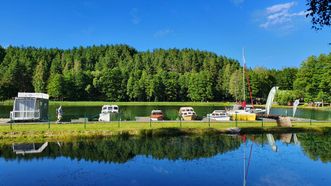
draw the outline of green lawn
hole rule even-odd
[[[50,106],[54,105],[59,106],[57,105],[68,106],[101,106],[107,104],[113,104],[121,106],[233,106],[234,102],[118,102],[96,101],[50,101]],[[313,107],[305,105],[302,105],[298,107],[300,108],[307,109],[330,110],[331,110],[331,107]],[[0,102],[0,105],[11,105],[13,104],[13,100],[5,100],[7,101]],[[274,108],[292,108],[292,106],[273,105]],[[266,105],[255,105],[258,107],[263,107]]]
[[[122,102],[92,101],[50,101],[50,105],[74,106],[100,106],[108,104],[112,104],[122,106],[231,106],[235,103],[231,102]],[[0,105],[12,105],[14,101],[10,100],[6,100],[8,101],[0,102]]]
[[[63,101],[65,102],[57,101],[52,101],[51,100],[50,105],[54,105],[73,106],[101,106],[107,104],[112,104],[122,106],[231,106],[234,104],[231,102],[105,102],[85,101],[79,101],[73,102]]]
[[[126,133],[132,135],[139,135],[147,133],[152,134],[156,134],[177,135],[178,133],[183,134],[204,134],[205,132],[224,133],[228,127],[236,127],[236,122],[211,122],[209,127],[209,122],[151,122],[153,123],[145,122],[114,122],[110,123],[95,123],[63,124],[50,123],[50,129],[48,124],[13,124],[10,126],[9,124],[0,126],[0,140],[7,140],[20,141],[24,142],[29,141],[45,139],[61,139],[61,140],[79,137],[110,136]],[[262,128],[262,122],[238,122],[237,125],[243,133],[261,133],[272,132],[270,133],[281,132],[289,133],[294,132],[331,132],[331,123],[320,122],[320,123],[315,122],[311,124],[309,123],[293,123],[293,128],[277,127],[275,122],[264,122]]]

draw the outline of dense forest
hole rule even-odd
[[[6,100],[16,96],[18,92],[41,92],[48,93],[52,99],[61,100],[96,100],[119,101],[230,101],[241,100],[243,96],[242,67],[238,61],[211,52],[189,49],[159,49],[141,52],[127,45],[104,45],[99,46],[83,47],[64,50],[60,49],[51,49],[28,47],[16,47],[10,46],[6,48],[0,47],[0,100]],[[249,78],[254,99],[263,102],[266,98],[271,87],[279,86],[281,90],[279,100],[284,103],[299,98],[303,98],[307,101],[323,100],[330,101],[331,83],[331,54],[317,57],[311,57],[302,63],[301,68],[285,68],[280,70],[257,67],[253,69],[246,69]],[[246,85],[246,99],[249,93]]]

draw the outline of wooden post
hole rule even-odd
[[[84,129],[86,129],[86,121],[87,123],[86,119],[87,120],[86,116],[86,112],[84,115]]]
[[[235,118],[236,123],[236,127],[238,127],[238,123],[237,112]]]
[[[182,117],[180,115],[180,129],[182,126]]]
[[[120,128],[121,116],[119,112],[118,126],[118,128]]]

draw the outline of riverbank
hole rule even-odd
[[[230,107],[234,105],[236,103],[232,102],[117,102],[95,101],[50,101],[49,104],[51,106],[61,106],[59,105],[65,106],[76,107],[87,106],[85,107],[92,106],[98,106],[100,107],[104,105],[111,104],[121,106],[176,106],[180,107],[181,106],[213,106],[226,107]],[[331,106],[323,107],[316,107],[305,105],[301,105],[297,108],[308,109],[327,110],[331,110]],[[13,104],[13,100],[8,100],[0,102],[0,105],[8,106],[12,106]],[[272,107],[275,108],[292,108],[292,106],[286,106],[274,104]],[[265,107],[265,105],[254,105],[257,107]]]
[[[66,106],[100,106],[112,104],[112,105],[125,106],[231,106],[235,103],[229,102],[116,102],[96,101],[49,101],[49,105],[52,106],[60,106],[58,105]],[[0,102],[0,105],[12,106],[13,105],[13,101],[12,100],[8,100],[6,101]]]
[[[196,135],[215,134],[228,133],[228,128],[234,127],[238,126],[241,130],[241,134],[273,133],[287,133],[308,132],[331,133],[331,123],[327,123],[323,122],[310,124],[311,123],[293,123],[293,127],[277,127],[275,122],[267,122],[263,123],[259,122],[238,122],[237,124],[233,122],[221,123],[208,123],[186,122],[181,123],[167,122],[158,122],[154,123],[144,122],[115,122],[111,123],[98,123],[62,124],[26,124],[0,125],[0,143],[45,141],[68,140],[83,137],[103,137],[120,135],[139,136],[166,136],[189,135]]]

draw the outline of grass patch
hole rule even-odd
[[[67,101],[62,102],[60,101],[50,101],[50,105],[54,105],[73,106],[101,106],[107,104],[114,104],[120,106],[231,106],[234,104],[231,102],[104,102],[84,101],[73,101],[75,102]]]
[[[49,102],[50,106],[58,106],[60,105],[68,107],[92,106],[96,106],[100,107],[107,104],[114,104],[120,106],[179,106],[177,107],[184,106],[211,106],[226,107],[230,107],[234,105],[236,103],[232,102],[117,102],[97,101],[51,101]],[[301,105],[297,107],[303,109],[311,109],[329,111],[331,110],[331,106],[321,107],[314,107],[306,105]],[[0,105],[11,106],[13,105],[13,100],[5,100],[7,101],[2,101],[1,100]],[[274,108],[282,108],[286,109],[293,108],[292,106],[276,105],[271,106]],[[254,105],[257,107],[265,107],[264,103],[263,105]]]
[[[86,129],[84,123],[76,124],[56,124],[52,123],[49,129],[47,124],[13,124],[11,130],[10,125],[0,125],[0,142],[9,140],[27,142],[27,141],[50,140],[69,140],[80,137],[100,137],[120,135],[135,136],[168,136],[218,134],[227,132],[226,128],[236,127],[236,122],[211,122],[209,127],[209,122],[182,122],[181,124],[178,122],[153,122],[150,126],[150,122],[113,122],[111,123],[90,123],[86,124]],[[238,122],[237,126],[241,128],[241,133],[247,134],[268,133],[284,133],[307,132],[331,133],[331,123],[321,122],[319,123],[315,122],[311,125],[308,123],[293,123],[293,127],[277,127],[276,122],[264,122],[262,128],[262,122]]]
[[[50,106],[60,106],[58,105],[67,106],[104,106],[102,105],[112,104],[120,106],[233,106],[234,102],[118,102],[98,101],[51,101],[49,102]],[[0,102],[0,105],[4,105],[11,106],[13,105],[13,100],[8,100]]]

